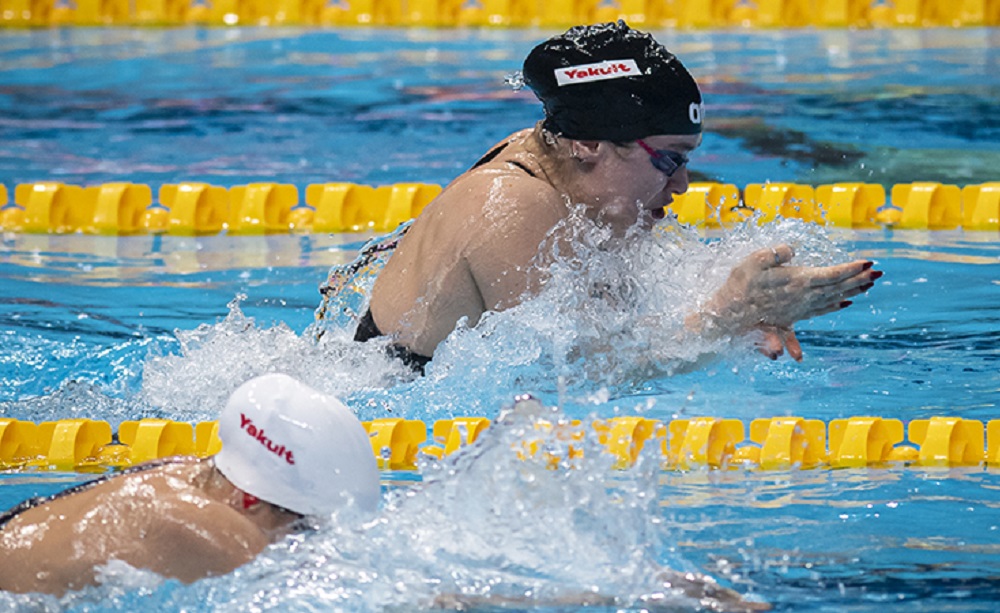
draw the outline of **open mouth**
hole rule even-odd
[[[658,221],[665,218],[665,207],[659,207],[661,208],[652,209],[651,212],[653,219]]]

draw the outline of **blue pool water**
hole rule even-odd
[[[869,414],[906,420],[946,414],[985,420],[997,418],[1000,242],[994,233],[837,231],[790,222],[722,234],[659,231],[626,263],[594,257],[590,269],[565,275],[536,301],[449,338],[424,379],[415,380],[373,346],[355,346],[344,331],[315,344],[308,330],[327,268],[349,261],[369,235],[180,238],[5,235],[0,246],[0,415],[38,421],[84,415],[116,423],[149,415],[188,420],[212,419],[230,390],[252,375],[279,369],[343,397],[363,420],[391,415],[430,421],[456,415],[497,416],[517,393],[531,392],[572,419],[639,414],[661,420],[698,415],[750,418],[792,414],[825,420]],[[652,563],[711,574],[725,584],[789,611],[993,611],[997,600],[999,475],[985,468],[661,473],[650,458],[631,471],[613,472],[595,453],[576,471],[549,471],[511,459],[506,446],[519,435],[514,426],[494,430],[481,450],[414,474],[384,474],[385,512],[372,526],[334,528],[278,546],[236,574],[184,587],[122,568],[106,568],[103,586],[62,599],[0,597],[0,607],[126,611],[154,602],[160,609],[411,610],[446,591],[555,592],[591,587],[630,596],[652,590]],[[227,186],[268,179],[299,185],[338,179],[374,184],[416,180],[446,183],[499,138],[538,119],[538,103],[502,83],[544,31],[102,30],[0,31],[0,181],[7,185],[45,179],[85,184],[124,179],[154,184],[193,179]],[[742,184],[767,180],[978,183],[997,179],[1000,82],[994,30],[664,32],[662,38],[705,84],[710,129],[693,165],[706,178]],[[649,356],[670,367],[672,322],[749,249],[789,241],[805,264],[871,257],[887,275],[849,310],[799,326],[806,361],[765,361],[743,342],[717,348],[722,357],[701,371],[670,375],[634,367]],[[643,288],[639,310],[623,314],[573,302],[580,285],[605,277],[630,279]],[[65,487],[81,475],[0,474],[0,508]]]

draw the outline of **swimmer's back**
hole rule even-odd
[[[466,316],[470,326],[476,324],[484,311],[508,308],[527,288],[527,268],[549,230],[561,218],[558,193],[548,182],[530,149],[534,135],[532,130],[524,130],[513,135],[493,148],[478,164],[455,180],[421,213],[378,278],[373,291],[371,310],[376,323],[383,333],[396,335],[398,343],[419,354],[430,356],[436,347],[454,328],[457,321]]]

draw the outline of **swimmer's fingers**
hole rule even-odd
[[[744,613],[760,611],[769,611],[773,608],[769,603],[765,602],[751,601],[745,600],[743,596],[734,590],[720,586],[716,584],[711,584],[706,586],[702,600],[704,603],[704,597],[711,599],[711,610],[728,613]]]
[[[779,329],[779,333],[784,344],[791,358],[797,362],[801,362],[803,358],[803,352],[800,344],[794,331],[791,327]]]
[[[681,589],[685,596],[697,600],[704,609],[720,613],[746,613],[760,611],[769,611],[773,608],[769,603],[745,600],[742,595],[733,590],[713,584],[697,587],[691,586]],[[638,597],[636,604],[642,604],[642,610],[660,613],[675,612],[681,610],[691,610],[686,607],[682,608],[672,588],[677,586],[670,586],[663,591]]]
[[[814,289],[821,292],[820,303],[835,304],[843,300],[848,299],[866,292],[874,286],[875,281],[882,276],[882,271],[867,271],[863,274],[852,277],[835,285],[826,286]]]
[[[757,350],[762,354],[772,360],[776,360],[784,353],[784,345],[778,331],[777,326],[761,326],[762,337],[757,343]]]
[[[774,268],[790,262],[794,256],[794,252],[790,246],[786,244],[781,244],[773,247],[761,249],[751,254],[750,259],[756,266],[762,270]]]
[[[718,593],[697,598],[700,606],[696,610],[708,610],[719,613],[748,613],[762,611],[770,611],[772,607],[770,603],[744,600],[736,591],[726,590],[729,594],[722,598]],[[636,604],[642,604],[642,610],[657,613],[675,613],[679,611],[695,610],[689,607],[681,607],[676,597],[668,592],[645,595],[639,598]]]
[[[836,312],[844,309],[852,305],[854,301],[846,300],[842,300],[828,305],[816,311],[811,317],[818,317]]]
[[[758,343],[758,351],[773,360],[777,360],[787,350],[790,357],[798,362],[802,362],[803,354],[801,346],[792,328],[779,326],[763,325],[759,328],[763,334],[763,338]]]
[[[740,613],[758,611],[768,611],[772,609],[770,603],[745,600],[743,596],[734,590],[720,586],[716,584],[710,584],[706,586],[705,595],[715,601],[712,610],[733,613]]]
[[[837,285],[854,280],[865,280],[861,284],[876,279],[881,276],[882,272],[871,270],[873,262],[866,260],[858,260],[838,265],[805,269],[809,272],[809,287],[816,287]],[[878,275],[873,277],[874,273]]]
[[[873,287],[875,281],[883,276],[883,272],[867,268],[862,264],[859,272],[854,272],[858,268],[852,265],[842,265],[834,267],[817,268],[805,267],[786,267],[769,271],[762,280],[761,287],[768,290],[776,290],[780,288],[799,294],[802,300],[823,303],[833,302],[852,297],[864,292]]]

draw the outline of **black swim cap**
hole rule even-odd
[[[699,134],[702,129],[702,100],[697,84],[678,59],[650,35],[630,28],[622,21],[615,23],[576,27],[535,47],[525,60],[522,71],[525,82],[543,103],[546,115],[545,128],[574,140],[599,140],[627,142],[658,134]]]

